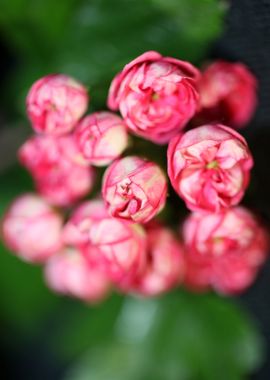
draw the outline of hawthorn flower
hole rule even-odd
[[[115,217],[131,220],[137,223],[145,223],[154,217],[165,205],[167,193],[167,185],[166,178],[159,166],[153,162],[145,160],[135,156],[130,156],[118,160],[111,164],[104,174],[102,188],[102,194],[108,208],[109,213]]]
[[[203,73],[199,85],[200,101],[201,109],[198,117],[203,123],[221,121],[226,124],[239,128],[245,126],[249,121],[253,115],[257,104],[257,80],[247,67],[243,64],[239,63],[234,63],[223,61],[217,61],[209,65]]]
[[[199,127],[177,136],[171,140],[168,148],[168,173],[171,183],[175,190],[184,201],[189,209],[194,210],[205,210],[214,212],[238,204],[242,198],[249,182],[250,172],[253,165],[253,160],[245,139],[231,128],[218,124],[200,126]]]
[[[34,262],[45,262],[49,257],[60,249],[62,245],[61,241],[61,237],[63,221],[61,215],[54,210],[47,202],[35,194],[27,193],[17,198],[11,205],[5,215],[2,222],[2,233],[4,241],[8,248],[25,261]]]
[[[130,290],[145,296],[154,296],[163,293],[180,284],[183,280],[185,270],[184,249],[181,243],[176,238],[170,229],[157,224],[151,224],[146,228],[147,238],[147,257],[145,270],[138,276]]]
[[[90,264],[80,251],[74,248],[66,248],[61,251],[49,259],[45,266],[45,278],[48,285],[51,289],[58,293],[75,297],[90,303],[95,303],[104,299],[108,294],[110,287],[110,283],[106,275],[97,267]]]
[[[89,231],[89,244],[84,247],[84,252],[89,261],[97,263],[98,266],[104,270],[112,281],[124,286],[128,283],[144,269],[146,256],[146,236],[144,230],[140,225],[129,222],[129,221],[108,217],[94,223],[93,223]]]
[[[107,165],[120,156],[122,152],[126,149],[128,142],[128,137],[127,128],[123,120],[117,115],[110,112],[97,112],[83,118],[75,129],[75,138],[78,144],[78,146],[84,158],[91,164],[97,166],[103,166]]]
[[[66,206],[72,204],[87,194],[92,188],[94,179],[93,170],[85,161],[82,157],[76,145],[72,136],[63,136],[59,137],[47,136],[34,136],[24,143],[19,152],[19,161],[29,170],[33,177],[38,191],[51,203],[58,206]]]
[[[186,261],[186,274],[184,282],[187,287],[197,292],[204,292],[213,288],[216,292],[227,295],[239,294],[253,284],[258,272],[258,267],[250,266],[242,257],[238,257],[231,255],[225,255],[219,258],[214,258],[210,259],[202,256],[199,260],[191,256],[187,256]]]
[[[32,124],[33,129],[37,132],[41,132],[50,135],[62,135],[71,131],[75,126],[78,121],[85,112],[87,108],[89,99],[86,88],[81,84],[72,78],[62,74],[51,74],[40,79],[33,84],[27,96],[26,103],[27,114]]]
[[[174,135],[182,129],[193,116],[198,106],[199,96],[196,88],[198,80],[200,76],[199,71],[190,63],[173,58],[167,57],[163,57],[158,53],[154,51],[150,51],[143,54],[125,66],[123,70],[117,75],[112,82],[109,92],[108,101],[108,107],[112,110],[119,110],[127,125],[131,131],[140,136],[159,144],[167,143]]]
[[[200,288],[214,287],[218,291],[227,294],[236,293],[243,290],[251,284],[256,275],[258,269],[266,259],[269,239],[266,232],[251,213],[244,208],[238,206],[219,213],[201,213],[199,212],[191,214],[184,224],[183,230],[184,240],[186,245],[187,271],[186,282],[190,285]]]
[[[89,242],[89,235],[90,229],[94,222],[96,222],[108,217],[108,213],[102,200],[98,199],[95,200],[85,201],[78,206],[73,212],[63,229],[63,240],[65,244],[70,245],[76,246],[80,246]]]

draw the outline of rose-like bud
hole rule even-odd
[[[134,291],[145,296],[154,296],[162,293],[180,284],[183,279],[185,267],[184,256],[184,250],[181,244],[170,230],[160,225],[151,225],[147,227],[147,256],[146,269],[134,282],[132,289]]]
[[[265,260],[266,250],[266,238],[264,230],[258,223],[253,214],[243,207],[238,206],[219,213],[192,213],[185,222],[183,230],[185,243],[189,249],[192,255],[208,257],[219,257],[231,253],[238,255],[242,252],[245,252],[245,260],[249,261],[251,265],[259,266]]]
[[[132,220],[135,222],[145,223],[154,217],[165,205],[167,192],[167,187],[166,178],[159,166],[152,162],[133,156],[120,159],[114,162],[106,171],[103,178],[102,190],[102,194],[109,211],[112,216]]]
[[[258,271],[257,267],[249,265],[243,258],[228,254],[229,255],[224,255],[218,258],[216,257],[211,259],[203,257],[199,259],[195,259],[189,255],[186,258],[186,268],[185,285],[190,289],[197,292],[203,292],[211,289],[212,288],[219,293],[228,295],[241,293],[253,283],[256,277]]]
[[[4,241],[8,248],[24,260],[31,262],[44,262],[50,256],[61,248],[62,217],[55,211],[41,198],[34,194],[29,193],[21,196],[13,202],[3,218],[2,227],[2,232]]]
[[[233,63],[222,61],[217,61],[210,65],[203,73],[199,83],[199,87],[201,110],[197,117],[203,123],[216,122],[222,120],[223,123],[233,126],[237,128],[245,126],[251,118],[255,110],[257,103],[257,80],[245,65],[238,63]]]
[[[225,294],[237,294],[243,292],[247,288],[252,285],[256,277],[259,268],[251,266],[241,258],[235,257],[231,255],[226,256],[228,257],[222,257],[215,263],[212,278],[212,286],[218,293]]]
[[[143,54],[128,64],[124,68],[114,79],[109,90],[108,105],[110,109],[115,110],[119,109],[129,128],[136,134],[157,143],[167,143],[193,116],[197,108],[199,99],[196,88],[197,82],[200,76],[199,72],[194,66],[187,62],[168,57],[162,57],[158,52],[150,51]]]
[[[87,91],[83,85],[68,76],[60,74],[53,74],[44,77],[35,82],[29,91],[26,102],[27,112],[29,118],[32,123],[33,129],[37,132],[42,132],[51,135],[61,135],[71,131],[75,126],[78,121],[85,112],[87,108],[88,100],[88,96]]]
[[[72,248],[66,248],[49,259],[45,266],[45,278],[49,287],[58,293],[75,297],[90,303],[94,303],[105,298],[108,293],[110,287],[110,283],[106,275],[96,267],[90,264],[80,251]]]
[[[184,238],[187,249],[187,283],[192,284],[196,287],[207,287],[207,285],[211,285],[217,290],[224,293],[234,293],[243,290],[250,285],[256,274],[258,269],[266,259],[268,244],[268,237],[265,231],[251,213],[242,207],[235,207],[220,213],[193,213],[186,221],[183,228]]]
[[[79,207],[75,209],[70,218],[64,227],[63,232],[63,239],[64,243],[68,245],[79,246],[89,242],[89,232],[91,227],[93,223],[101,220],[108,217],[108,213],[102,200],[96,200],[84,201]]]
[[[97,112],[82,119],[75,130],[75,138],[82,154],[89,163],[96,166],[103,166],[107,165],[120,156],[122,152],[126,149],[128,142],[127,128],[123,120],[115,114],[108,112]]]
[[[124,220],[108,217],[94,223],[92,225],[89,232],[89,242],[88,249],[84,252],[90,261],[97,262],[100,267],[106,272],[111,279],[113,281],[124,286],[129,282],[144,269],[146,256],[146,238],[144,230],[141,226]]]
[[[69,205],[86,195],[91,190],[93,183],[93,170],[83,159],[72,136],[53,137],[51,136],[35,136],[28,140],[19,150],[19,158],[21,163],[29,170],[33,177],[38,190],[50,203],[61,206]]]
[[[218,211],[239,203],[249,182],[250,170],[253,165],[253,160],[245,139],[231,128],[219,124],[215,125],[205,125],[191,130],[182,135],[179,135],[172,139],[168,148],[168,172],[172,185],[181,198],[186,202],[187,207],[193,210],[199,210]]]

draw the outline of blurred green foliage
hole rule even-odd
[[[115,326],[113,339],[109,342],[91,350],[83,358],[67,375],[66,380],[86,380],[90,379],[101,380],[188,380],[192,379],[205,380],[227,380],[242,379],[247,371],[253,370],[260,363],[261,349],[261,343],[254,328],[238,308],[228,301],[213,295],[193,295],[182,291],[172,294],[160,299],[149,300],[127,299],[124,303]]]
[[[141,300],[114,295],[102,304],[93,307],[52,294],[45,286],[41,268],[24,263],[12,255],[1,245],[0,250],[1,273],[0,278],[0,300],[2,328],[1,337],[12,349],[29,337],[34,340],[42,339],[42,344],[60,360],[71,363],[66,379],[71,380],[193,380],[235,380],[245,378],[245,374],[257,367],[261,361],[263,345],[253,324],[245,314],[228,300],[212,295],[193,295],[181,290],[155,300]],[[151,49],[200,64],[207,54],[212,42],[219,36],[223,29],[224,3],[216,0],[29,0],[0,0],[0,32],[12,58],[12,68],[5,82],[5,91],[1,91],[0,100],[2,111],[11,120],[21,120],[24,113],[24,99],[29,87],[34,80],[51,72],[63,72],[79,79],[89,86],[91,97],[91,111],[105,107],[107,91],[112,77],[125,64],[139,54]],[[0,214],[4,211],[13,198],[21,193],[32,189],[31,178],[17,165],[1,175]],[[162,164],[164,159],[157,148],[152,152]],[[134,139],[139,149],[145,150],[143,141]]]
[[[39,77],[51,72],[63,72],[79,79],[89,86],[92,97],[92,108],[105,107],[106,94],[113,75],[126,63],[143,52],[149,50],[156,50],[166,55],[171,55],[198,63],[204,58],[211,42],[215,40],[222,30],[222,18],[225,8],[222,2],[215,0],[97,0],[92,1],[86,0],[1,0],[0,25],[1,31],[8,42],[9,48],[16,58],[17,63],[12,74],[12,85],[9,81],[9,94],[5,94],[6,105],[14,104],[14,93],[17,106],[24,114],[24,98],[31,83]]]

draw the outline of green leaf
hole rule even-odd
[[[16,197],[26,192],[33,191],[32,180],[26,170],[21,167],[17,164],[10,168],[0,175],[1,188],[0,199],[0,216],[2,215],[9,205],[12,200]]]
[[[62,313],[61,323],[50,338],[50,343],[51,349],[55,351],[60,356],[68,360],[74,359],[76,356],[80,355],[91,347],[94,347],[102,342],[107,341],[111,338],[115,322],[122,304],[123,299],[118,295],[112,295],[108,298],[97,305],[87,305],[80,301],[72,301],[66,302],[66,310],[68,315],[63,316],[63,308],[60,312]]]
[[[58,298],[46,287],[43,277],[42,268],[37,266],[31,265],[22,261],[16,257],[0,243],[0,259],[1,265],[0,288],[0,298],[1,318],[13,328],[16,332],[20,331],[29,334],[27,335],[35,334],[41,323],[45,321],[51,311],[58,302]]]
[[[114,329],[114,336],[110,342],[92,349],[67,373],[66,380],[85,380],[91,378],[98,380],[142,380],[146,379],[165,380],[217,380],[217,375],[220,380],[238,380],[242,379],[259,365],[261,360],[263,349],[262,341],[253,324],[241,310],[229,300],[213,295],[195,295],[184,292],[169,295],[161,299],[150,300],[126,299]]]

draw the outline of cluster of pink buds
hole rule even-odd
[[[74,79],[64,75],[55,74],[39,79],[29,91],[26,103],[27,114],[35,133],[21,147],[18,154],[20,162],[31,174],[38,194],[26,194],[16,199],[7,211],[2,222],[2,236],[9,249],[26,261],[43,264],[46,282],[55,292],[72,296],[91,303],[99,302],[113,289],[146,297],[158,295],[182,284],[196,291],[212,289],[225,294],[241,292],[252,283],[260,267],[267,257],[268,237],[265,230],[251,212],[238,205],[243,197],[249,183],[253,159],[245,139],[231,127],[243,127],[250,119],[256,107],[256,79],[244,65],[238,63],[220,62],[213,63],[202,73],[190,63],[169,57],[162,57],[159,53],[151,51],[143,54],[127,65],[113,80],[109,90],[108,109],[84,116],[89,100],[86,88]],[[166,201],[169,194],[166,170],[147,158],[147,150],[143,157],[136,152],[136,145],[129,133],[160,145],[168,143],[167,158],[169,180],[173,188],[191,211],[178,234],[158,219],[158,215],[166,206]],[[100,183],[96,167],[108,166]],[[130,155],[122,156],[128,147]],[[119,115],[110,111],[120,111]],[[90,193],[92,198],[85,199]]]

